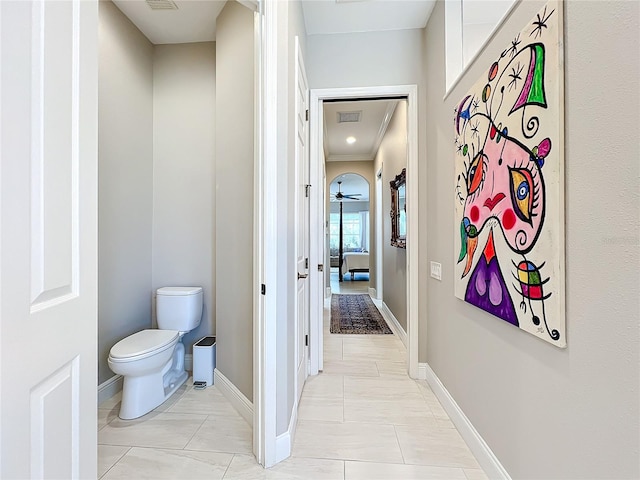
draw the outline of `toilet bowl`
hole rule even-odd
[[[119,417],[123,419],[134,419],[146,414],[164,402],[186,381],[188,375],[184,368],[184,346],[180,341],[183,335],[199,325],[202,313],[202,289],[198,287],[165,287],[157,290],[157,313],[159,329],[147,329],[133,334],[116,343],[111,349],[108,359],[108,365],[113,372],[124,377]],[[161,327],[173,327],[177,329],[166,329]]]
[[[179,342],[180,336],[178,331],[164,330],[150,330],[141,331],[132,335],[117,343],[111,350],[108,360],[108,364],[112,371],[124,377],[122,402],[119,417],[125,419],[139,418],[161,404],[182,385],[187,378],[187,374],[183,367],[179,368],[180,358],[184,359],[184,346]]]

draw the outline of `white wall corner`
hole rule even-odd
[[[331,296],[331,287],[326,287],[325,292],[325,298],[330,298]]]
[[[377,293],[375,288],[369,287],[368,292],[371,298],[373,299],[377,299]]]
[[[425,378],[434,393],[485,472],[490,479],[511,480],[511,477],[479,433],[434,372],[427,363],[420,363],[419,368],[420,375],[424,372]]]
[[[123,382],[123,377],[120,375],[115,375],[98,386],[98,393],[97,398],[98,402],[98,406],[108,399],[112,397],[117,393],[122,390]]]
[[[384,302],[382,302],[381,307],[381,312],[394,334],[402,341],[403,345],[407,348],[407,334],[406,332],[399,323],[395,316]]]
[[[214,371],[214,384],[242,417],[253,427],[253,403],[228,379],[216,368]]]
[[[287,431],[281,434],[276,437],[276,463],[280,462],[288,458],[291,454],[292,447],[295,437],[297,424],[298,408],[298,402],[296,402],[293,409],[289,425]]]

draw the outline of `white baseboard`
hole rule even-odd
[[[424,372],[425,378],[429,385],[472,452],[487,475],[490,479],[511,480],[510,476],[506,470],[467,417],[435,373],[427,363],[419,363],[419,375]]]
[[[425,363],[419,363],[418,366],[418,374],[417,379],[426,380],[427,380],[427,364]]]
[[[326,287],[325,292],[325,298],[327,298],[331,297],[331,287]]]
[[[241,391],[216,368],[214,371],[214,384],[244,419],[248,422],[250,426],[253,426],[253,405]]]
[[[193,371],[193,355],[191,354],[185,354],[184,359],[184,366],[186,371],[191,372]]]
[[[377,293],[375,288],[369,287],[368,292],[370,296],[374,299],[377,299]]]
[[[276,437],[276,463],[280,462],[288,458],[291,454],[292,446],[294,441],[297,424],[298,407],[298,403],[296,402],[293,409],[289,425],[287,431],[281,434]]]
[[[407,334],[391,311],[383,301],[381,304],[381,311],[385,319],[388,322],[389,326],[394,333],[402,342],[407,349]]]
[[[120,375],[115,375],[109,379],[98,386],[98,392],[97,397],[98,401],[98,405],[102,404],[105,401],[112,397],[117,393],[122,390],[123,382],[123,377]]]

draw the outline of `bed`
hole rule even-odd
[[[351,275],[351,279],[353,282],[355,273],[362,272],[369,272],[369,252],[348,252],[343,254],[343,259],[342,272],[341,272],[343,276],[350,272]]]

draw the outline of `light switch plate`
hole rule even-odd
[[[441,280],[442,272],[441,264],[440,263],[431,261],[430,264],[430,271],[431,277],[432,277],[438,280]]]

